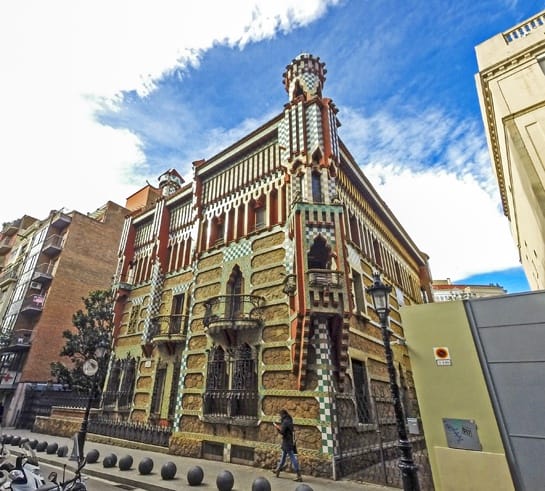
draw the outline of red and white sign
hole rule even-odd
[[[448,366],[452,365],[452,361],[450,355],[449,348],[444,346],[440,347],[433,347],[435,361],[438,366]]]
[[[0,386],[3,386],[7,385],[12,386],[15,381],[16,376],[17,372],[13,371],[6,371],[8,372],[1,373],[0,376]]]

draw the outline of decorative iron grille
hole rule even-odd
[[[115,420],[104,418],[92,418],[89,422],[89,427],[88,432],[99,435],[141,443],[164,447],[168,447],[170,438],[172,434],[172,426],[166,426],[156,425],[140,422],[132,422]]]
[[[257,355],[246,343],[227,352],[221,347],[214,347],[210,353],[208,364],[206,390],[203,396],[203,413],[206,420],[211,421],[236,422],[242,424],[257,423],[258,393],[256,365],[257,361]]]
[[[364,399],[366,396],[364,391],[357,392],[353,395],[345,394],[335,394],[335,408],[334,423],[337,431],[336,470],[339,477],[402,488],[401,472],[398,466],[399,461],[398,436],[389,384],[377,384],[370,387],[370,407]],[[430,466],[422,428],[419,434],[410,435],[413,459],[418,468],[418,476],[421,491],[433,491],[434,489]],[[370,409],[368,414],[361,414],[366,406]],[[416,401],[410,400],[410,404],[414,408]]]

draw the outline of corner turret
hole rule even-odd
[[[325,63],[320,61],[320,57],[315,57],[308,53],[301,53],[286,66],[286,70],[283,74],[283,83],[291,102],[302,96],[306,102],[315,97],[321,98],[323,86],[326,79],[325,75],[327,71],[325,68]]]

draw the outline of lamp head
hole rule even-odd
[[[101,359],[105,357],[108,353],[110,349],[110,347],[108,343],[105,339],[102,339],[98,344],[95,349],[95,356],[97,359]]]
[[[373,301],[373,305],[375,310],[381,319],[381,320],[385,319],[389,311],[389,295],[392,289],[392,287],[383,283],[380,278],[380,272],[373,272],[373,285],[369,287],[365,290],[371,295]]]

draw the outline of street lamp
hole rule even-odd
[[[398,446],[400,453],[399,463],[398,466],[401,471],[404,491],[420,491],[417,473],[417,467],[414,462],[412,456],[411,446],[408,440],[403,411],[401,403],[399,388],[397,382],[393,359],[393,354],[390,342],[390,331],[387,325],[389,310],[389,297],[392,287],[383,283],[380,278],[380,274],[376,271],[373,275],[373,285],[365,289],[372,297],[374,308],[380,320],[382,335],[386,358],[391,393],[393,401],[398,437]]]
[[[83,364],[82,368],[85,375],[93,378],[85,411],[81,426],[77,436],[77,446],[78,450],[77,454],[78,462],[80,465],[84,458],[84,448],[88,427],[90,412],[96,389],[97,381],[97,374],[99,371],[99,361],[105,357],[106,357],[109,351],[109,346],[106,340],[102,339],[95,349],[94,358],[88,358]]]

